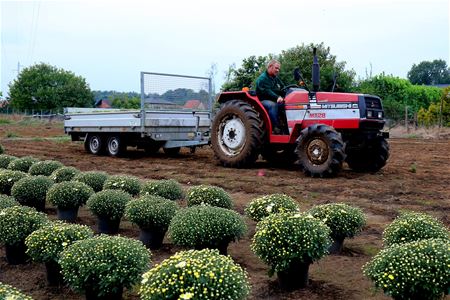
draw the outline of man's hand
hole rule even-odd
[[[280,95],[277,99],[277,103],[283,103],[284,101],[284,100]]]

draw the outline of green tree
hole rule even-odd
[[[423,61],[418,64],[414,64],[411,69],[408,73],[407,76],[411,83],[421,85],[429,85],[450,83],[450,68],[447,67],[447,62],[441,59],[437,59],[432,61]]]
[[[313,56],[313,48],[317,48],[317,53],[321,70],[320,76],[321,82],[321,91],[330,91],[333,85],[334,73],[338,76],[336,91],[348,91],[351,89],[355,75],[354,71],[345,70],[345,62],[338,62],[335,56],[330,53],[330,48],[321,43],[319,44],[311,44],[307,45],[303,44],[281,52],[281,54],[277,55],[270,54],[266,56],[251,56],[243,60],[241,67],[236,69],[235,65],[231,65],[227,73],[227,79],[225,83],[222,87],[223,91],[235,90],[239,90],[245,87],[249,87],[253,88],[257,77],[266,69],[266,64],[270,59],[275,58],[281,62],[280,79],[287,85],[296,83],[293,77],[293,70],[299,67],[307,84],[311,87],[312,68]]]
[[[418,120],[419,124],[426,126],[430,126],[434,125],[439,124],[441,115],[442,115],[442,126],[450,126],[450,86],[442,90],[441,97],[439,101],[431,103],[428,108],[421,108],[418,113]]]
[[[254,88],[253,85],[259,75],[265,68],[266,63],[269,61],[269,56],[252,56],[243,59],[242,66],[236,70],[235,65],[231,65],[228,70],[226,76],[226,81],[223,85],[221,90],[225,91],[240,90],[244,87],[250,87]]]
[[[408,106],[409,116],[411,119],[416,111],[417,112],[422,108],[427,108],[430,104],[438,101],[441,95],[441,89],[433,87],[413,85],[407,80],[382,73],[381,74],[360,82],[358,84],[354,89],[357,92],[379,96],[383,101],[384,108],[387,118],[394,120],[400,120],[404,118],[405,106]]]
[[[44,63],[40,63],[27,68],[23,69],[15,80],[9,84],[10,104],[13,108],[18,109],[52,110],[67,107],[93,107],[93,95],[85,79],[80,76],[77,76],[73,73]]]
[[[311,88],[313,54],[313,48],[317,48],[317,54],[320,67],[320,91],[331,91],[335,74],[337,77],[337,86],[335,87],[335,91],[350,91],[356,74],[353,70],[345,70],[346,62],[338,62],[335,55],[331,55],[330,47],[326,47],[324,43],[316,44],[312,43],[308,45],[303,44],[284,51],[280,54],[279,59],[281,64],[280,77],[285,84],[296,84],[293,75],[293,70],[299,67],[306,84]]]
[[[111,104],[113,108],[132,109],[139,109],[141,105],[141,101],[140,97],[130,97],[126,95],[114,95],[116,96],[111,96],[108,98],[112,99]]]

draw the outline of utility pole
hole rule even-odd
[[[25,65],[21,65],[19,61],[17,64],[17,69],[13,70],[14,71],[18,72],[17,73],[17,75],[19,75],[21,70],[21,66],[22,67]]]

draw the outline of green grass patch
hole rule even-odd
[[[371,257],[377,254],[380,250],[379,248],[373,245],[369,244],[365,244],[360,246],[362,248],[360,248],[362,252],[363,253],[368,256],[372,256]]]
[[[16,138],[20,136],[16,133],[14,132],[7,132],[6,137],[9,138]]]
[[[5,125],[10,124],[13,122],[11,120],[7,119],[0,119],[0,125]]]
[[[71,142],[71,137],[69,136],[58,136],[51,139],[57,143],[67,143]]]

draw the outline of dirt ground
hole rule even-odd
[[[200,148],[193,154],[184,149],[177,158],[166,157],[162,152],[151,156],[130,148],[126,157],[116,158],[105,156],[96,156],[86,153],[81,143],[70,142],[63,132],[61,122],[26,121],[20,120],[0,123],[0,142],[8,154],[18,156],[32,155],[37,158],[57,160],[68,166],[73,166],[83,171],[100,170],[113,174],[127,174],[137,176],[143,180],[176,178],[186,189],[193,185],[208,184],[223,187],[232,197],[237,211],[243,214],[244,207],[250,200],[262,195],[274,193],[285,193],[297,200],[302,210],[306,210],[317,204],[343,202],[363,208],[368,220],[363,232],[354,238],[345,241],[343,254],[325,257],[311,266],[308,288],[299,291],[285,292],[278,288],[276,278],[267,276],[268,268],[250,250],[251,239],[255,229],[255,223],[246,219],[249,229],[247,235],[240,241],[230,244],[228,254],[248,271],[252,287],[250,299],[389,299],[380,291],[375,290],[371,282],[362,275],[361,266],[382,248],[381,235],[386,225],[393,220],[400,210],[414,210],[428,213],[437,217],[449,227],[450,223],[450,163],[450,140],[428,137],[424,139],[417,135],[410,135],[406,138],[390,138],[391,155],[387,164],[381,171],[374,174],[355,173],[346,167],[335,179],[319,179],[305,177],[295,166],[283,167],[270,165],[261,159],[251,169],[231,169],[220,166],[215,159],[211,147]],[[4,249],[0,247],[0,281],[15,286],[36,299],[84,299],[83,295],[78,295],[66,287],[50,288],[46,286],[44,265],[34,263],[18,266],[11,266],[6,263]],[[153,252],[153,264],[157,263],[179,250],[166,239],[163,248]],[[139,229],[126,221],[122,221],[120,235],[137,238]],[[95,220],[86,209],[82,208],[77,222],[95,227]],[[137,289],[125,291],[124,299],[137,299]],[[47,213],[54,219],[56,213],[53,207],[47,205]]]

